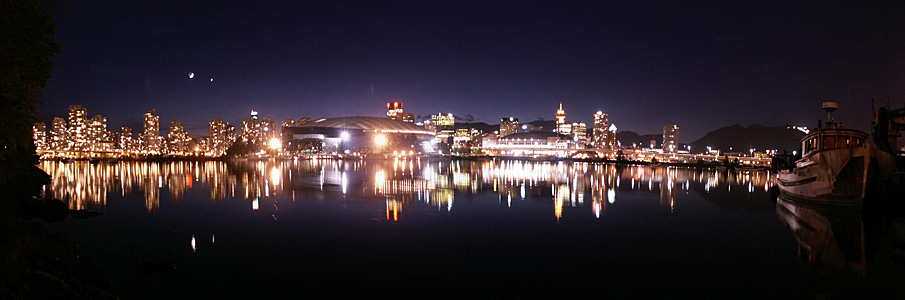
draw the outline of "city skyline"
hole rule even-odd
[[[905,20],[893,17],[905,10],[900,2],[870,4],[775,2],[726,4],[653,2],[626,4],[497,3],[482,5],[423,3],[387,5],[375,3],[329,5],[284,3],[263,7],[218,3],[131,3],[71,5],[52,11],[63,53],[54,58],[55,68],[45,91],[45,103],[39,110],[41,119],[49,125],[54,116],[64,115],[69,104],[81,104],[108,118],[110,128],[141,126],[134,118],[153,108],[163,117],[162,124],[181,119],[190,135],[201,136],[211,119],[219,118],[235,125],[253,108],[274,120],[350,116],[382,116],[381,106],[392,100],[406,103],[406,111],[425,116],[442,111],[492,124],[504,116],[518,117],[523,124],[540,118],[551,120],[550,103],[562,102],[572,121],[592,124],[595,111],[606,111],[619,129],[644,133],[661,130],[664,124],[678,123],[690,141],[709,131],[734,124],[813,126],[822,115],[818,105],[824,101],[840,102],[839,120],[866,131],[871,119],[871,99],[897,107],[905,96],[905,61],[905,35]]]

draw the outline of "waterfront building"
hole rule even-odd
[[[110,136],[107,131],[106,118],[100,115],[92,117],[89,124],[87,132],[88,137],[87,142],[87,150],[92,151],[108,151],[112,150],[112,144],[109,138]]]
[[[562,102],[560,102],[559,109],[555,112],[556,123],[556,127],[554,130],[554,132],[565,135],[570,135],[572,128],[572,124],[566,123],[566,118],[567,114],[562,107]]]
[[[676,153],[679,149],[679,144],[678,140],[679,132],[679,127],[675,124],[669,124],[664,126],[663,133],[663,140],[662,149],[664,153]]]
[[[599,111],[594,114],[594,120],[592,132],[592,144],[595,148],[602,149],[610,148],[609,144],[607,143],[608,139],[607,135],[609,126],[608,115],[606,112]]]
[[[216,148],[215,143],[216,143],[215,139],[211,136],[202,136],[199,140],[199,144],[193,145],[190,149],[189,147],[190,151],[215,151]]]
[[[251,112],[251,118],[243,119],[242,126],[241,141],[248,145],[263,145],[264,141],[264,135],[262,122],[258,118],[258,112],[253,110]]]
[[[387,104],[387,115],[390,119],[403,121],[404,122],[414,123],[414,113],[405,113],[403,110],[403,105],[400,101],[395,101]]]
[[[87,110],[80,105],[70,105],[69,112],[69,125],[68,130],[70,146],[69,148],[72,150],[82,151],[87,150],[88,134],[88,129]]]
[[[33,125],[33,140],[35,144],[36,150],[47,150],[48,146],[47,136],[46,129],[46,123],[39,121]]]
[[[501,118],[500,128],[499,133],[499,137],[504,137],[511,134],[518,133],[519,131],[519,122],[518,118],[509,117],[507,118]]]
[[[123,153],[127,153],[131,152],[135,150],[134,144],[134,140],[132,138],[133,134],[132,133],[132,128],[124,126],[121,129],[119,139],[119,148],[123,150]]]
[[[68,132],[65,119],[59,117],[55,117],[53,121],[51,130],[50,135],[50,148],[53,150],[69,150],[69,145]]]
[[[570,136],[549,132],[526,132],[511,134],[504,137],[485,137],[482,148],[494,155],[509,156],[563,156],[567,154],[569,149],[573,147],[574,142]]]
[[[227,129],[226,124],[223,120],[217,119],[212,119],[209,123],[209,136],[211,140],[211,148],[203,148],[206,150],[211,151],[213,155],[217,156],[221,155],[225,152],[229,145],[227,137]]]
[[[226,129],[226,138],[227,144],[226,146],[227,148],[232,145],[237,141],[237,135],[235,126],[227,124]]]
[[[144,114],[144,123],[143,125],[144,129],[141,142],[142,142],[142,150],[149,154],[160,154],[162,149],[161,140],[162,140],[159,134],[159,116],[156,115],[155,109],[151,109],[150,111]]]
[[[577,144],[582,146],[587,144],[587,127],[585,123],[581,122],[576,123],[572,123],[571,133],[573,137]]]
[[[175,120],[170,122],[170,130],[168,138],[169,151],[167,152],[170,154],[179,155],[183,155],[189,152],[188,144],[189,138],[187,132],[185,132],[183,124],[179,120]]]

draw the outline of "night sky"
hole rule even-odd
[[[621,130],[660,133],[667,122],[680,125],[680,142],[690,142],[715,129],[733,124],[796,125],[816,126],[822,101],[839,101],[837,119],[866,131],[871,120],[871,100],[901,108],[905,100],[905,1],[841,1],[672,1],[637,3],[633,1],[589,1],[566,5],[560,1],[439,1],[389,2],[301,1],[261,4],[257,1],[65,1],[53,14],[63,52],[54,58],[55,66],[39,115],[49,124],[54,116],[65,117],[70,103],[86,106],[89,115],[106,115],[110,129],[128,125],[139,131],[142,114],[154,107],[161,118],[161,134],[167,134],[169,121],[180,119],[193,136],[207,135],[207,121],[217,117],[237,126],[253,109],[276,120],[346,116],[385,116],[387,101],[402,100],[406,111],[419,115],[447,112],[495,124],[502,117],[517,116],[522,122],[552,118],[561,101],[570,121],[592,122],[593,113],[602,109]]]

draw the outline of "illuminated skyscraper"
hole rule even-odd
[[[593,128],[592,135],[593,133],[592,143],[594,147],[599,149],[608,148],[610,146],[607,142],[608,140],[607,135],[609,126],[608,115],[606,112],[599,111],[594,114],[594,119]]]
[[[170,131],[168,136],[169,146],[169,153],[177,155],[183,155],[189,152],[188,145],[189,140],[187,132],[185,132],[183,124],[179,120],[175,120],[170,122]]]
[[[156,115],[155,109],[151,109],[150,111],[144,114],[144,129],[142,139],[142,145],[144,150],[151,154],[157,154],[161,153],[162,148],[160,135],[159,134],[159,116]]]
[[[669,124],[664,127],[663,141],[662,148],[663,152],[671,153],[675,153],[678,151],[679,143],[678,145],[679,127],[675,124]]]
[[[287,119],[283,121],[281,125],[283,126],[281,127],[292,127],[296,126],[296,121],[293,119]]]
[[[52,128],[50,134],[50,148],[53,150],[69,150],[68,133],[66,126],[66,122],[65,119],[59,117],[55,117],[52,124]]]
[[[583,122],[571,123],[571,133],[575,141],[580,145],[584,146],[587,142],[587,125]]]
[[[570,135],[572,128],[572,124],[566,122],[566,118],[567,114],[562,107],[562,102],[560,102],[559,108],[556,112],[555,116],[556,120],[556,127],[554,131],[560,134],[566,135]]]
[[[519,133],[519,122],[518,118],[509,117],[507,118],[501,118],[500,128],[499,133],[499,137],[503,137],[510,134]]]
[[[242,142],[248,145],[263,145],[264,141],[264,132],[263,127],[265,126],[262,121],[258,119],[258,111],[251,110],[251,119],[244,119],[242,122],[242,129],[241,138]]]
[[[46,123],[38,121],[33,126],[33,139],[37,150],[47,150],[48,143],[47,142]]]
[[[207,149],[212,151],[214,155],[219,155],[223,154],[229,145],[227,137],[226,124],[223,120],[218,119],[214,119],[209,122],[209,129],[211,144],[211,149]]]
[[[121,127],[121,133],[119,139],[119,148],[123,150],[123,153],[127,153],[135,150],[134,143],[132,136],[132,131],[131,127],[127,127],[123,126],[125,127]]]
[[[227,144],[226,146],[227,148],[233,144],[237,141],[237,138],[236,129],[234,125],[227,125],[226,128],[226,138]]]
[[[107,133],[106,122],[106,118],[100,115],[93,116],[90,121],[87,133],[88,137],[87,144],[88,142],[88,149],[92,151],[108,151],[112,148],[112,144],[110,144],[109,137]]]
[[[68,130],[70,146],[70,150],[75,150],[82,151],[87,150],[88,134],[88,127],[87,112],[85,108],[79,105],[70,105],[69,112],[69,126]]]

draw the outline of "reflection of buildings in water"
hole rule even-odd
[[[676,169],[672,167],[668,167],[665,169],[660,168],[659,173],[661,179],[659,180],[660,198],[660,206],[665,208],[668,207],[670,212],[674,211],[677,191],[676,184]]]
[[[451,209],[456,192],[476,194],[491,191],[498,193],[500,202],[511,207],[513,199],[523,200],[531,196],[538,199],[550,199],[560,212],[563,206],[582,207],[586,199],[591,201],[591,212],[598,218],[606,211],[606,206],[614,203],[623,178],[627,189],[652,191],[658,188],[664,206],[674,207],[678,189],[689,190],[689,183],[702,183],[706,192],[718,187],[729,185],[743,185],[743,191],[752,192],[762,187],[767,190],[774,185],[772,173],[764,171],[741,171],[737,172],[669,167],[623,166],[578,162],[536,162],[508,160],[427,162],[417,159],[398,159],[391,161],[289,160],[181,162],[138,162],[100,163],[43,161],[40,166],[53,176],[53,183],[46,188],[47,194],[68,202],[72,209],[85,209],[89,205],[105,205],[106,192],[119,190],[123,196],[141,190],[145,197],[146,209],[153,211],[159,207],[160,189],[169,188],[167,195],[177,202],[184,197],[186,189],[196,188],[196,184],[209,185],[211,199],[216,201],[240,195],[247,200],[271,201],[280,197],[291,198],[323,197],[324,193],[336,192],[344,195],[351,192],[384,197],[391,196],[402,203],[421,202],[439,208]]]
[[[148,211],[155,211],[159,206],[161,189],[165,187],[169,189],[170,196],[175,202],[183,198],[185,189],[192,188],[195,181],[228,183],[225,164],[221,162],[170,162],[166,163],[150,162],[126,161],[114,163],[91,163],[83,161],[70,162],[50,161],[43,161],[39,166],[52,176],[52,183],[44,189],[53,197],[68,202],[71,209],[87,209],[87,204],[102,206],[106,204],[106,198],[109,191],[120,191],[122,196],[131,195],[137,186],[144,196],[145,206]],[[208,181],[208,177],[218,178]]]

